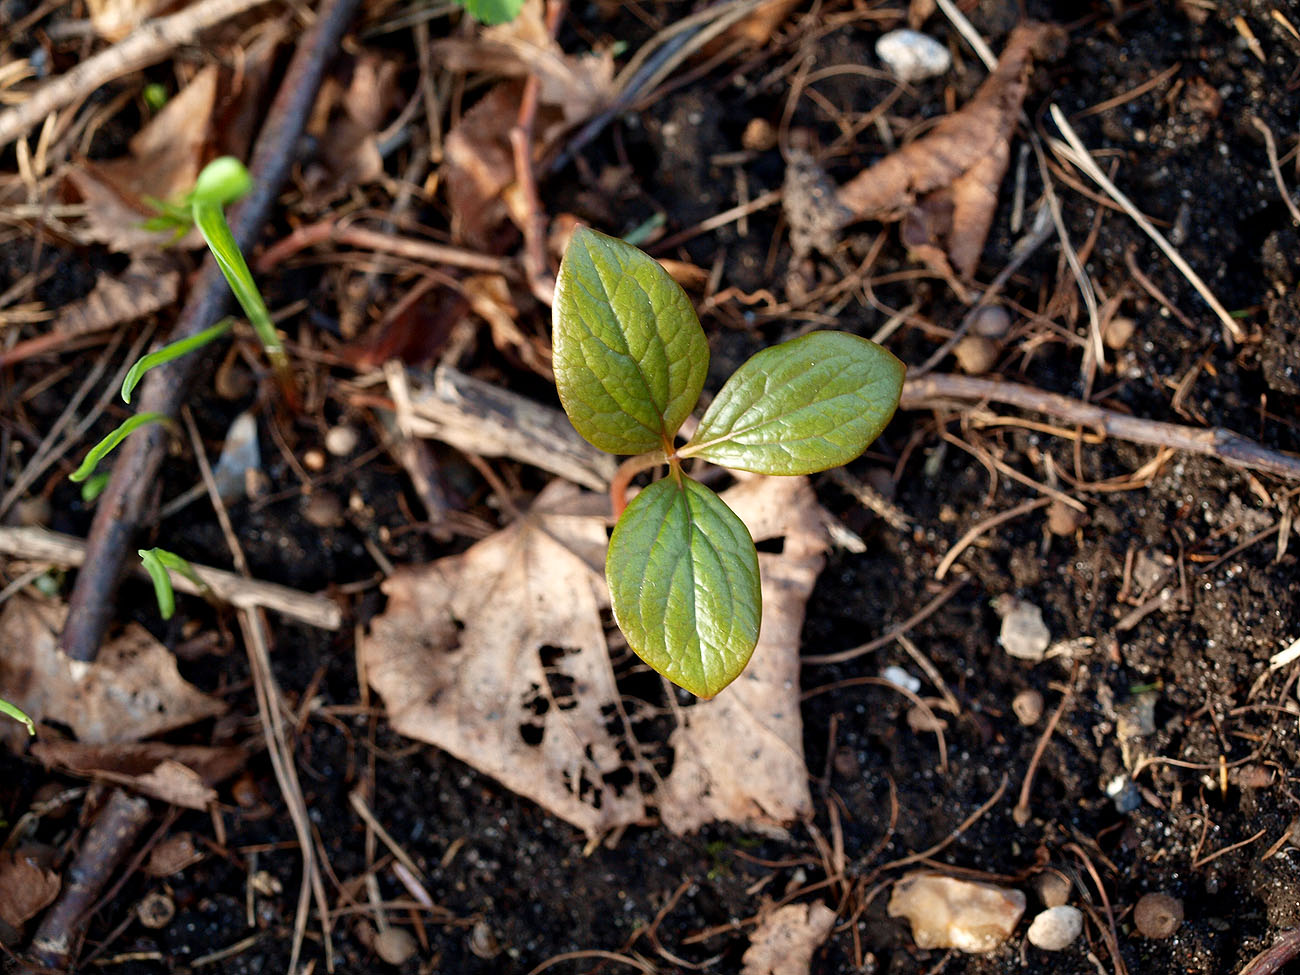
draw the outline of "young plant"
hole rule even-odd
[[[611,487],[617,509],[628,480],[635,472],[666,463],[669,474],[641,491],[618,517],[607,551],[606,572],[614,617],[633,650],[656,671],[697,696],[713,697],[742,672],[758,642],[761,601],[757,552],[745,525],[714,492],[684,474],[681,461],[694,457],[730,468],[765,474],[802,475],[837,467],[859,456],[882,431],[897,409],[905,372],[903,364],[883,347],[844,332],[815,332],[757,353],[726,381],[688,442],[678,447],[675,436],[701,395],[709,361],[708,341],[687,296],[660,265],[630,244],[584,228],[575,233],[564,255],[556,285],[553,327],[553,363],[559,397],[574,426],[592,444],[611,453],[632,455]]]
[[[15,706],[0,698],[0,714],[4,715],[25,725],[30,737],[36,734],[34,722],[27,714]]]

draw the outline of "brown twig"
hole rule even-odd
[[[937,401],[954,400],[978,402],[994,401],[1041,413],[1072,424],[1095,427],[1110,436],[1127,441],[1174,449],[1213,458],[1234,467],[1262,471],[1287,479],[1300,480],[1300,458],[1267,448],[1243,436],[1221,428],[1200,428],[1131,416],[1022,384],[949,374],[932,374],[905,382],[901,405],[902,409],[930,409]]]
[[[1286,932],[1270,947],[1257,955],[1240,971],[1237,975],[1274,975],[1285,965],[1300,954],[1300,927]]]
[[[1075,681],[1080,666],[1076,660],[1064,695],[1051,716],[1036,746],[1026,771],[1017,803],[1012,812],[1013,821],[1019,826],[1024,826],[1030,819],[1030,799],[1034,777],[1047,745],[1062,717],[1073,699]]]
[[[147,508],[164,453],[165,424],[151,424],[128,439],[121,448],[108,485],[101,496],[87,542],[86,561],[73,589],[67,623],[61,638],[62,650],[73,660],[93,660],[114,607],[114,595],[132,538],[148,516]],[[298,142],[327,67],[360,0],[326,0],[315,22],[298,47],[261,132],[251,165],[254,190],[232,214],[231,230],[240,247],[246,249],[254,242],[280,191],[296,153]],[[230,289],[215,262],[209,257],[171,336],[173,340],[190,337],[215,323],[231,302]],[[202,357],[191,354],[149,372],[142,386],[140,410],[175,418]]]
[[[86,835],[71,865],[65,873],[63,892],[44,918],[32,942],[31,955],[39,964],[52,969],[66,969],[84,932],[82,922],[117,867],[130,851],[137,837],[149,820],[150,810],[147,800],[131,796],[119,789],[114,789]]]

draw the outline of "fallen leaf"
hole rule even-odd
[[[799,649],[805,606],[824,561],[826,542],[815,497],[805,477],[754,477],[725,492],[722,497],[745,522],[756,542],[783,537],[782,554],[759,552],[763,605],[759,640],[748,667],[730,687],[715,698],[684,709],[682,722],[669,739],[675,762],[657,798],[664,825],[677,834],[689,833],[714,820],[724,820],[771,832],[809,814],[812,808],[803,751],[800,703]]]
[[[644,800],[634,788],[620,789],[609,780],[625,766],[619,748],[622,736],[609,731],[607,713],[617,708],[618,696],[600,614],[608,605],[602,570],[606,538],[602,518],[560,513],[558,509],[580,497],[576,487],[554,480],[523,518],[459,555],[395,573],[382,586],[390,601],[361,642],[360,657],[371,686],[380,694],[396,731],[442,748],[594,837],[644,817]]]
[[[993,219],[999,186],[1010,158],[1010,139],[1017,123],[1034,59],[1053,56],[1064,35],[1054,26],[1030,22],[1015,28],[1008,39],[996,68],[965,106],[940,120],[928,133],[885,157],[837,189],[832,200],[821,199],[819,210],[810,211],[809,204],[827,195],[822,177],[805,152],[787,171],[784,202],[793,244],[801,255],[814,248],[827,252],[835,248],[839,229],[860,220],[896,221],[911,214],[914,226],[911,233],[921,257],[933,265],[944,252],[961,278],[969,278],[973,273]],[[933,241],[942,245],[943,251],[926,250]],[[936,214],[946,211],[946,220],[936,220]]]
[[[142,224],[156,214],[145,198],[172,201],[191,190],[204,161],[218,86],[218,68],[214,65],[202,69],[155,117],[130,140],[127,157],[101,162],[83,161],[69,170],[68,179],[87,205],[86,218],[80,229],[84,242],[102,242],[114,250],[129,253],[160,250],[173,242],[172,232],[147,230]],[[200,240],[195,231],[187,239]]]
[[[456,238],[478,248],[490,248],[494,230],[510,217],[528,219],[516,200],[508,199],[516,177],[509,131],[517,124],[524,86],[521,80],[530,76],[538,78],[538,105],[534,123],[534,156],[541,156],[566,131],[607,107],[616,95],[613,60],[608,52],[567,55],[546,29],[541,0],[528,0],[520,14],[509,23],[487,28],[471,39],[449,38],[433,44],[434,56],[444,68],[458,72],[477,71],[510,79],[494,87],[447,133],[443,173]]]
[[[751,937],[751,944],[742,957],[742,975],[808,975],[813,954],[826,940],[838,915],[821,901],[808,904],[790,904],[768,913],[760,920]]]
[[[179,746],[156,742],[105,746],[63,741],[42,741],[32,746],[32,754],[45,765],[126,787],[142,794],[185,808],[204,810],[217,798],[214,786],[244,768],[249,756],[244,749],[235,747]]]
[[[634,708],[636,701],[621,697],[610,661],[600,612],[609,606],[603,570],[607,540],[603,499],[556,480],[543,492],[528,515],[462,554],[396,573],[383,584],[390,603],[361,641],[360,658],[369,683],[381,696],[396,731],[442,748],[593,836],[645,818],[645,801],[635,774],[626,785],[636,748],[617,716]],[[763,631],[747,672],[714,700],[679,709],[683,723],[669,738],[674,763],[651,798],[669,829],[683,834],[720,819],[772,832],[811,812],[802,742],[798,653],[804,606],[822,562],[825,543],[814,496],[805,478],[750,478],[722,495],[759,540],[784,537],[782,554],[759,553],[764,597]]]
[[[55,900],[61,888],[61,881],[58,874],[41,866],[33,856],[25,855],[21,848],[16,852],[0,853],[0,920],[13,928],[19,928]]]
[[[102,275],[90,293],[83,298],[63,306],[53,324],[55,331],[71,336],[95,332],[138,319],[172,305],[179,291],[180,272],[168,261],[156,255],[135,257],[120,275]]]
[[[0,611],[0,645],[6,649],[0,659],[0,684],[7,698],[37,721],[50,720],[69,726],[82,742],[98,744],[131,742],[223,713],[224,703],[197,690],[180,676],[174,656],[143,628],[131,623],[121,636],[104,644],[95,663],[72,661],[57,646],[66,613],[66,607],[16,595]]]
[[[367,52],[355,60],[347,87],[331,78],[321,87],[309,129],[319,143],[314,160],[304,171],[304,180],[308,194],[306,205],[319,209],[357,187],[371,183],[383,176],[384,170],[377,135],[385,119],[399,103],[397,79],[399,63]]]

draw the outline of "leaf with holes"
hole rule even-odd
[[[738,676],[748,662],[758,638],[761,612],[761,595],[756,548],[745,525],[712,490],[682,475],[675,475],[651,484],[632,501],[617,523],[609,544],[606,572],[614,616],[633,650],[656,671],[699,697],[712,698]]]
[[[903,364],[884,348],[860,337],[842,332],[815,332],[757,353],[730,377],[705,414],[690,443],[678,452],[683,457],[696,456],[723,466],[766,474],[795,475],[819,472],[854,460],[883,430],[897,409],[905,372]]]
[[[554,307],[553,365],[559,397],[575,428],[592,444],[613,454],[638,454],[658,449],[670,450],[674,434],[698,402],[708,367],[709,353],[703,330],[686,294],[659,264],[630,244],[581,227],[568,245],[557,278]]]

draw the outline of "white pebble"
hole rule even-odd
[[[914,693],[918,692],[922,685],[920,680],[901,667],[895,666],[889,666],[882,671],[881,677],[885,680],[896,686]]]
[[[1067,947],[1077,939],[1082,932],[1083,914],[1074,907],[1062,905],[1046,909],[1035,917],[1028,930],[1027,936],[1030,943],[1044,951],[1060,951]]]
[[[943,74],[951,68],[951,56],[946,47],[926,34],[907,29],[900,29],[883,34],[876,43],[876,54],[897,78],[906,83],[919,81]]]
[[[1042,660],[1051,641],[1051,634],[1038,607],[1021,599],[1002,600],[997,608],[1003,617],[999,640],[1008,654],[1018,658],[1037,662]]]
[[[326,433],[324,444],[327,451],[332,455],[340,457],[349,455],[356,449],[359,438],[357,432],[351,426],[339,425],[330,428]]]
[[[887,910],[890,917],[906,917],[911,924],[914,942],[922,949],[953,948],[969,953],[984,953],[992,951],[1010,936],[1025,910],[1026,898],[1021,891],[919,871],[906,874],[896,883]]]

